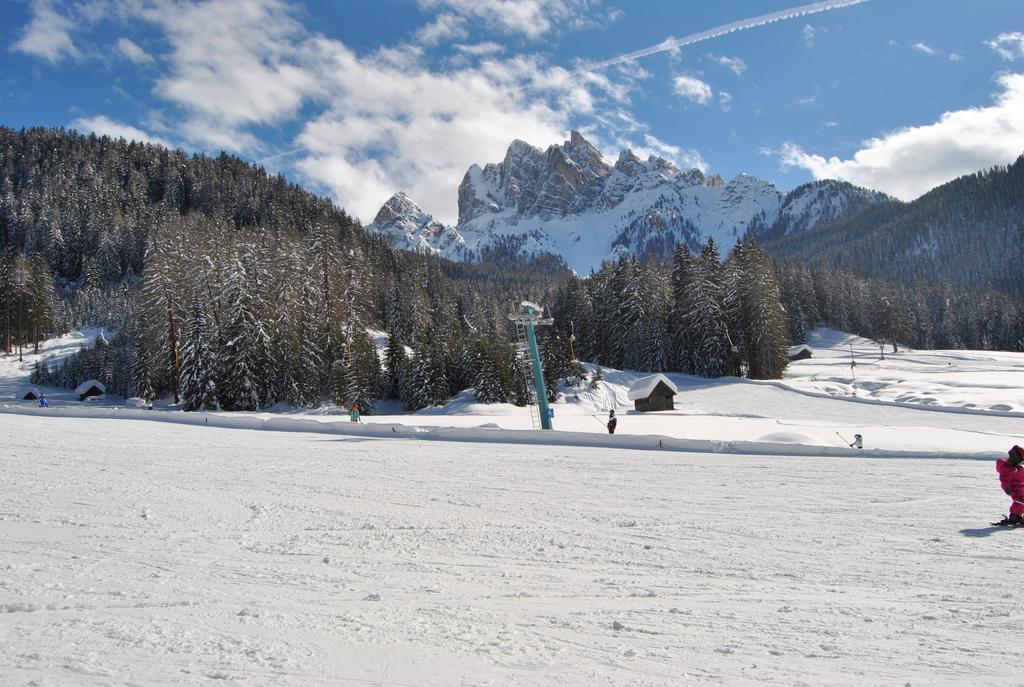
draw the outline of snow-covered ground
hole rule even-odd
[[[41,343],[39,354],[35,354],[33,346],[26,346],[19,357],[17,349],[8,357],[0,347],[0,409],[5,405],[17,404],[23,407],[36,404],[27,402],[17,403],[16,396],[20,390],[29,387],[45,391],[48,398],[61,404],[77,402],[77,398],[71,390],[51,387],[36,387],[28,382],[36,361],[41,361],[50,366],[55,366],[61,363],[68,357],[83,348],[93,345],[103,331],[99,328],[87,328],[81,331],[74,331],[62,336],[49,339]]]
[[[599,390],[572,390],[555,406],[555,432],[534,432],[524,408],[478,405],[467,392],[444,408],[371,416],[358,426],[337,415],[297,412],[239,414],[130,410],[116,397],[79,403],[66,391],[50,390],[51,409],[13,400],[36,357],[0,360],[0,685],[201,683],[216,679],[226,684],[779,684],[1021,684],[1023,595],[1017,583],[1024,532],[987,527],[1007,507],[990,461],[1024,438],[1024,355],[957,351],[879,353],[873,342],[822,330],[811,341],[814,357],[793,364],[781,383],[669,376],[679,388],[675,412],[633,413],[625,396],[637,373],[607,370]],[[41,355],[60,357],[96,336],[91,330],[46,342]],[[866,450],[849,449],[838,435],[864,434]],[[611,406],[621,418],[614,437],[602,425]],[[850,343],[856,363],[857,397],[852,397]]]
[[[1024,533],[985,526],[1005,505],[990,463],[975,461],[654,453],[597,448],[428,442],[209,428],[122,419],[2,416],[4,444],[0,464],[0,685],[218,684],[519,685],[723,684],[826,685],[1020,685],[1022,594],[1018,581]]]
[[[916,351],[902,348],[895,355],[887,344],[883,359],[877,342],[831,330],[815,330],[808,343],[814,351],[813,358],[792,363],[786,375],[786,383],[795,388],[837,396],[850,396],[856,391],[857,397],[916,405],[1024,413],[1024,355],[1017,353],[954,350]],[[851,370],[851,357],[855,364]]]

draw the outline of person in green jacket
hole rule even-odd
[[[349,412],[350,420],[352,422],[360,422],[360,415],[359,410],[357,404],[353,404]]]

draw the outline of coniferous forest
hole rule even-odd
[[[34,383],[73,386],[88,378],[100,378],[112,393],[148,398],[169,397],[187,409],[251,410],[281,404],[310,407],[326,401],[371,412],[379,399],[399,399],[407,410],[444,403],[453,393],[472,386],[480,402],[527,402],[524,372],[512,346],[507,315],[514,301],[527,299],[547,304],[556,324],[542,334],[547,379],[584,380],[577,359],[632,369],[771,378],[782,376],[790,343],[802,342],[813,327],[823,325],[913,347],[1024,349],[1024,324],[1018,303],[1011,297],[920,279],[912,283],[874,279],[823,264],[773,262],[754,242],[738,244],[723,257],[712,242],[698,256],[680,246],[668,264],[622,256],[582,279],[547,255],[513,266],[497,256],[482,264],[456,263],[393,249],[332,203],[234,157],[193,156],[155,146],[55,130],[0,130],[0,325],[5,353],[11,354],[84,324],[104,327],[108,335],[58,368],[39,366]]]

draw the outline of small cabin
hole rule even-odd
[[[789,347],[788,352],[788,360],[793,361],[802,360],[811,358],[813,354],[813,350],[807,344],[801,344],[801,345]]]
[[[16,400],[29,401],[36,401],[40,398],[40,393],[36,388],[28,387],[23,387],[16,392]]]
[[[79,385],[73,392],[78,396],[80,402],[92,397],[101,396],[105,394],[106,390],[104,385],[97,380],[89,380]]]
[[[674,410],[674,396],[678,394],[678,389],[665,375],[656,374],[638,379],[632,385],[628,393],[628,399],[634,401],[635,409],[640,412]]]

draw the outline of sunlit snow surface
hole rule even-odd
[[[881,361],[872,343],[853,338],[859,398],[852,400],[846,335],[820,331],[812,342],[814,358],[794,364],[783,383],[720,382],[671,375],[680,390],[674,413],[627,413],[626,390],[635,373],[606,371],[607,385],[555,405],[557,431],[537,437],[523,409],[461,402],[415,415],[375,416],[358,426],[336,416],[289,413],[239,415],[123,410],[120,398],[80,403],[54,392],[50,410],[12,401],[29,368],[0,358],[0,495],[0,685],[75,685],[148,684],[593,685],[604,684],[1019,685],[1023,532],[988,527],[1006,508],[991,461],[1021,436],[1024,418],[1014,413],[978,412],[1004,403],[1016,413],[1024,409],[1024,356],[965,352],[901,353]],[[621,418],[616,436],[606,435],[602,419],[614,403]],[[910,393],[944,410],[882,402]],[[857,454],[836,433],[863,433],[868,449]],[[285,429],[268,431],[182,425],[179,421]]]

